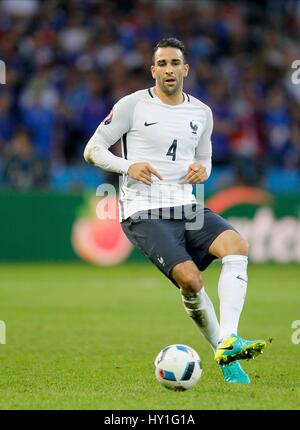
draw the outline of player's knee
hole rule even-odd
[[[202,287],[202,285],[201,281],[198,276],[187,274],[181,280],[180,285],[182,292],[187,294],[190,293],[198,292]]]
[[[174,268],[171,273],[172,276],[176,281],[180,287],[183,294],[187,294],[197,292],[202,288],[203,284],[200,272],[194,264],[193,262],[184,262],[186,263],[181,263]]]
[[[223,256],[230,255],[243,255],[248,256],[248,251],[249,247],[248,243],[243,237],[238,234],[228,243],[229,244],[225,248],[225,252]]]

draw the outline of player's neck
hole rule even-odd
[[[177,93],[173,95],[168,95],[161,91],[158,86],[155,86],[154,88],[154,92],[155,94],[163,103],[171,105],[177,105],[183,103],[184,99],[182,89]]]

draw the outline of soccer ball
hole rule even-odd
[[[201,359],[195,350],[187,345],[175,344],[166,347],[160,351],[156,358],[154,363],[155,367],[155,374],[158,381],[166,388],[181,391],[187,390],[195,385],[201,377],[202,371]]]

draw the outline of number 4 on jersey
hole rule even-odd
[[[168,156],[172,156],[172,161],[175,161],[176,157],[177,143],[177,139],[174,139],[172,144],[169,148],[167,153],[165,154]]]

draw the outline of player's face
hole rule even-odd
[[[180,49],[169,47],[164,48],[158,48],[155,54],[155,61],[151,68],[152,77],[156,80],[156,84],[162,92],[168,95],[174,95],[182,91],[183,85],[183,78],[187,76],[189,67],[188,64],[185,64],[183,55]]]

